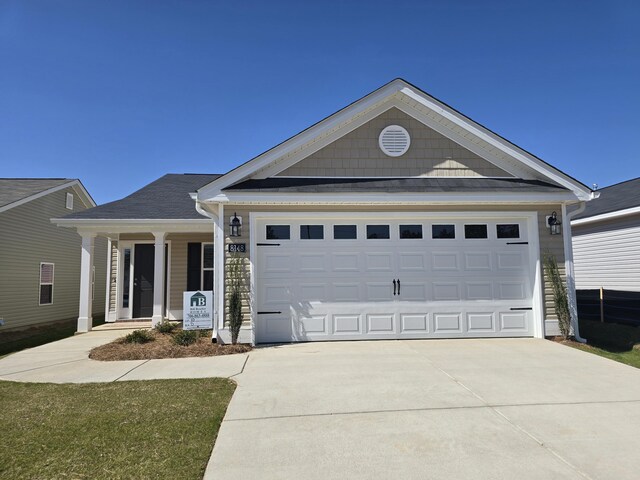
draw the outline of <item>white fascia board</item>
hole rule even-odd
[[[198,192],[198,197],[201,201],[210,198],[226,187],[246,178],[256,171],[266,167],[272,162],[292,151],[300,148],[323,133],[338,129],[341,124],[384,101],[400,90],[406,84],[400,80],[395,80],[316,124],[286,141],[222,176],[201,188]]]
[[[409,97],[431,109],[450,121],[465,129],[474,135],[518,160],[530,168],[536,170],[557,183],[576,192],[576,195],[582,200],[587,201],[591,199],[591,191],[558,170],[542,162],[538,159],[500,138],[475,122],[467,118],[436,101],[434,98],[418,92],[407,86],[399,91]]]
[[[89,202],[91,207],[97,206],[93,200],[79,180],[72,180],[73,181],[54,187],[24,198],[12,203],[6,205],[0,208],[0,213],[9,210],[18,206],[32,201],[55,192],[71,187],[75,187],[81,193],[86,197],[87,202]]]
[[[174,233],[209,232],[212,228],[212,221],[208,219],[159,219],[155,220],[151,219],[75,219],[55,218],[50,221],[60,227],[75,228],[79,231],[91,232],[108,233],[112,234],[119,233],[134,233],[158,231],[169,233]]]
[[[618,218],[632,215],[636,214],[640,214],[640,206],[635,207],[616,211],[585,218],[570,221],[572,226],[576,226],[586,224]]]
[[[475,193],[436,193],[432,194],[408,193],[304,193],[293,194],[273,193],[234,193],[228,192],[207,200],[207,203],[225,203],[308,204],[332,204],[336,205],[349,204],[399,205],[406,204],[489,204],[558,203],[576,201],[576,195],[571,192],[551,194],[547,193],[532,193],[528,194],[508,193],[493,193],[489,194]]]

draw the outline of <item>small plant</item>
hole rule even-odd
[[[136,330],[124,336],[124,343],[131,343],[142,344],[150,342],[154,340],[153,336],[151,332],[147,330]]]
[[[173,336],[173,342],[178,345],[183,346],[188,346],[194,344],[197,340],[198,336],[197,331],[191,330],[181,330]]]
[[[556,315],[558,319],[558,325],[562,336],[565,340],[570,336],[571,326],[571,319],[567,289],[560,275],[556,258],[553,254],[546,252],[544,255],[544,266],[546,276],[552,288]]]
[[[163,320],[155,326],[156,331],[163,334],[169,334],[173,332],[177,327],[177,325],[167,320]]]
[[[233,345],[237,344],[239,334],[243,321],[241,288],[244,278],[245,269],[244,268],[244,258],[237,256],[233,256],[229,264],[229,274],[231,281],[231,290],[229,298],[229,325],[231,337],[231,342]]]

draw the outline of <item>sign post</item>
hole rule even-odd
[[[208,330],[213,328],[213,292],[209,291],[192,291],[183,293],[183,330]]]

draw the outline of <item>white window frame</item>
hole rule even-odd
[[[74,202],[74,197],[73,193],[67,193],[66,196],[66,201],[65,205],[66,209],[71,210],[73,210]]]
[[[55,272],[55,263],[49,262],[40,262],[39,267],[39,277],[38,298],[38,302],[39,306],[53,305],[54,292]],[[52,265],[52,281],[49,283],[42,283],[42,265]],[[51,301],[48,303],[41,303],[41,287],[44,285],[51,285]]]

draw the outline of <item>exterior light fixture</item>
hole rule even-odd
[[[551,215],[548,217],[547,221],[551,236],[552,235],[559,235],[561,232],[561,222],[558,220],[557,216],[557,212],[553,211]]]
[[[229,222],[230,230],[230,236],[233,237],[240,237],[241,235],[241,230],[242,222],[241,217],[240,219],[234,211],[234,216],[230,218],[230,224]]]

